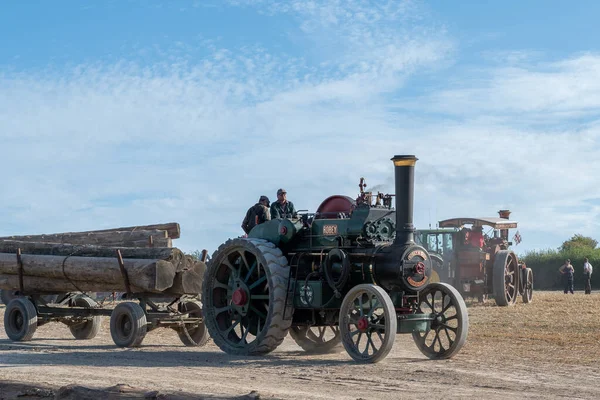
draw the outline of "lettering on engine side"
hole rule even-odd
[[[420,287],[424,285],[427,282],[428,278],[427,276],[423,276],[425,277],[420,281],[415,281],[412,277],[408,277],[407,280],[411,286],[412,285],[414,287]]]
[[[323,228],[323,235],[337,235],[338,233],[338,226],[336,225],[324,225]]]
[[[418,256],[422,258],[423,260],[427,260],[427,255],[424,251],[420,250],[415,250],[408,254],[408,256],[407,259],[410,260],[416,256]]]

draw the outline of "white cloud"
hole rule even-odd
[[[461,72],[459,79],[455,79],[454,87],[444,89],[426,98],[423,102],[428,110],[462,116],[484,115],[511,116],[518,115],[521,121],[535,121],[553,119],[559,121],[571,118],[598,117],[600,106],[600,54],[582,54],[568,59],[549,62],[512,62],[508,65],[482,69],[472,68]]]
[[[261,1],[244,3],[273,15],[292,14],[318,62],[261,48],[222,49],[208,39],[200,44],[209,55],[197,64],[185,58],[186,44],[177,45],[176,55],[166,53],[162,64],[143,66],[130,63],[83,65],[69,71],[7,72],[0,76],[0,134],[5,190],[0,198],[0,235],[70,231],[175,221],[182,225],[182,237],[174,244],[187,251],[205,248],[212,251],[227,238],[241,234],[239,226],[247,208],[265,193],[274,200],[276,188],[285,187],[297,208],[314,210],[330,194],[356,195],[360,176],[383,191],[393,191],[391,156],[395,154],[416,154],[418,161],[415,219],[418,226],[457,215],[493,215],[498,209],[509,207],[521,224],[526,247],[528,234],[553,238],[556,231],[599,235],[600,191],[593,186],[599,172],[597,111],[599,56],[577,56],[566,60],[533,64],[525,57],[512,57],[511,67],[493,67],[470,74],[425,96],[407,99],[402,85],[423,70],[434,70],[446,62],[453,47],[443,31],[428,31],[412,3],[380,2],[372,9],[363,1],[322,3]],[[582,211],[554,215],[565,207]],[[573,121],[573,116],[587,116],[588,122]],[[335,52],[319,52],[321,44]]]
[[[234,49],[220,48],[208,39],[200,44],[209,55],[194,65],[185,56],[186,44],[178,44],[174,54],[164,53],[164,63],[146,66],[129,63],[82,65],[72,70],[0,74],[0,136],[5,153],[0,162],[0,168],[6,171],[10,193],[0,200],[0,215],[11,222],[0,228],[0,235],[82,230],[176,220],[182,224],[183,237],[175,244],[189,251],[204,247],[212,250],[228,237],[240,234],[239,226],[246,210],[262,194],[273,195],[279,186],[285,186],[299,208],[315,209],[319,202],[333,192],[355,192],[361,170],[361,149],[373,134],[388,130],[381,94],[402,84],[402,74],[429,65],[438,58],[438,49],[447,48],[443,41],[421,37],[405,44],[386,42],[382,48],[374,48],[352,67],[347,53],[344,62],[325,58],[316,64],[285,54],[271,53],[259,46]],[[357,26],[342,10],[331,10],[345,26]],[[332,30],[327,35],[347,44],[345,33]],[[295,11],[304,22],[314,17],[301,11]],[[384,32],[374,25],[373,33]],[[193,45],[187,51],[198,51]]]
[[[532,63],[526,62],[509,67],[501,66],[484,69],[462,71],[451,88],[442,88],[418,99],[404,102],[397,110],[416,110],[423,111],[429,116],[434,116],[438,122],[426,124],[428,133],[422,139],[437,147],[429,153],[432,167],[438,170],[432,178],[438,182],[435,192],[447,194],[445,200],[452,205],[439,207],[448,215],[457,215],[459,210],[482,215],[487,208],[491,211],[507,207],[513,210],[513,216],[521,222],[521,232],[550,236],[554,240],[564,240],[576,232],[597,237],[600,233],[599,215],[600,191],[596,183],[600,170],[599,151],[600,123],[599,106],[600,86],[598,82],[600,67],[600,55],[584,54],[562,60]],[[549,242],[544,246],[539,238],[534,238],[537,246],[556,247],[561,243]]]

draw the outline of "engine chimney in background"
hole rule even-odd
[[[413,207],[414,201],[414,167],[418,159],[413,155],[397,155],[392,158],[395,168],[395,199],[396,205],[396,232],[395,245],[402,245],[410,243],[414,243]]]
[[[498,213],[500,218],[507,219],[509,219],[511,212],[510,210],[499,210]],[[502,229],[504,230],[500,230],[500,235],[502,239],[508,240],[508,230],[506,229]]]

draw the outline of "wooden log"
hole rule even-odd
[[[199,261],[194,261],[190,267],[178,272],[175,276],[173,286],[166,291],[167,293],[182,294],[201,294],[204,275],[206,268],[206,263]]]
[[[65,279],[25,276],[23,276],[23,284],[25,293],[61,293],[81,291],[84,292],[126,292],[125,284],[122,282],[111,283],[86,281],[69,281]],[[19,290],[19,279],[18,275],[0,275],[0,289],[13,291],[14,290]],[[160,293],[162,291],[154,290],[148,290],[131,285],[132,292],[143,293],[141,292]]]
[[[94,283],[121,284],[123,280],[117,257],[91,257],[35,255],[27,255],[22,255],[24,276],[31,276],[62,279],[62,280],[85,281]],[[131,284],[147,291],[162,291],[172,286],[176,271],[175,267],[169,261],[148,259],[123,259],[124,265]],[[0,274],[7,274],[14,275],[18,274],[18,267],[16,254],[0,253]],[[103,291],[109,291],[108,287]]]
[[[146,230],[142,231],[121,231],[94,233],[93,232],[85,233],[70,233],[46,235],[35,235],[14,237],[2,240],[18,240],[28,242],[68,243],[73,244],[85,244],[108,245],[133,242],[141,242],[148,243],[151,236],[154,241],[161,239],[167,239],[167,232],[156,230]]]
[[[13,240],[22,240],[23,237],[47,236],[60,235],[72,235],[76,234],[78,235],[92,233],[108,233],[118,231],[131,231],[129,232],[138,231],[145,231],[158,230],[167,232],[167,237],[173,239],[180,238],[180,227],[178,223],[173,222],[173,223],[156,224],[150,225],[125,227],[99,230],[76,232],[56,233],[52,234],[34,235],[12,236],[0,237],[0,239]]]
[[[123,242],[110,245],[117,246],[130,247],[165,247],[169,248],[173,247],[172,240],[173,239],[168,238],[164,239],[153,239],[152,246],[150,246],[149,240],[142,240],[130,242]]]
[[[88,240],[74,240],[67,242],[55,242],[50,239],[38,240],[23,240],[31,243],[53,243],[79,245],[91,245],[115,247],[122,248],[126,247],[133,248],[149,248],[154,247],[169,248],[173,248],[172,239],[168,238],[158,238],[156,239],[152,239],[152,243],[147,239],[131,241],[107,240],[101,242]]]
[[[180,238],[180,225],[175,222],[170,223],[156,224],[149,225],[125,227],[109,229],[101,230],[89,231],[92,232],[100,232],[123,231],[128,231],[151,230],[162,230],[167,231],[168,237],[172,239],[176,239]]]
[[[80,245],[57,243],[35,242],[30,242],[10,240],[0,240],[0,253],[12,253],[16,254],[17,249],[21,249],[22,254],[53,255],[68,256],[91,257],[116,257],[116,249],[120,249],[123,258],[152,259],[159,259],[169,261],[177,266],[184,263],[184,255],[182,251],[176,248],[160,247],[125,247],[103,246],[84,244]],[[183,264],[180,269],[187,265]]]

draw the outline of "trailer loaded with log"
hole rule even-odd
[[[199,260],[172,246],[172,240],[180,236],[179,223],[163,224],[120,228],[97,231],[76,232],[42,235],[0,237],[0,287],[5,305],[4,325],[7,336],[14,341],[31,340],[38,326],[51,322],[61,322],[67,324],[75,339],[92,339],[99,330],[102,316],[110,316],[110,330],[114,343],[121,347],[135,347],[140,345],[147,332],[163,326],[176,330],[182,342],[188,346],[200,346],[206,343],[208,336],[203,317],[202,306],[198,299],[205,270],[206,250]],[[113,301],[118,293],[125,293],[128,301],[113,303],[114,309],[92,299],[90,292],[113,292]]]

